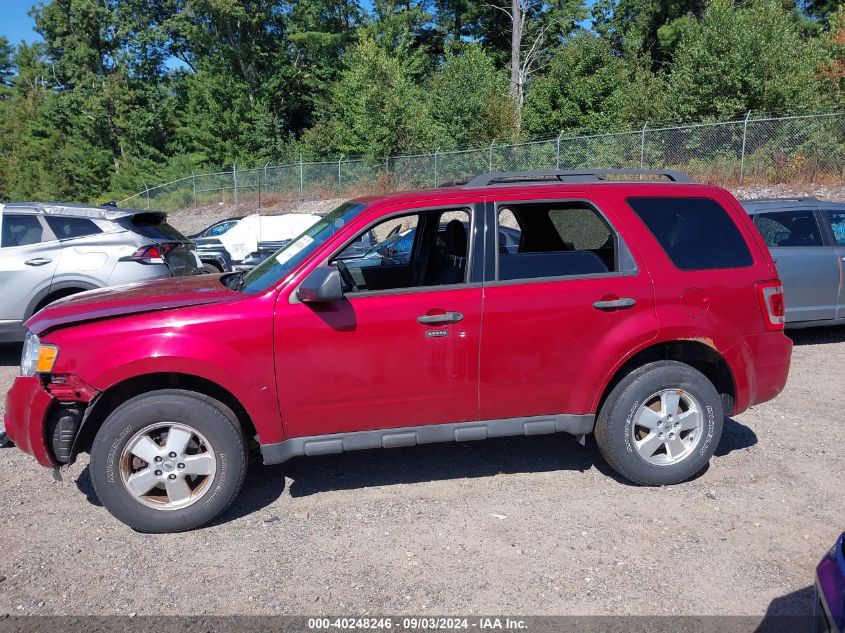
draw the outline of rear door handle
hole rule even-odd
[[[463,313],[455,312],[447,312],[442,314],[424,315],[417,317],[417,321],[422,324],[430,324],[453,323],[461,321],[464,317]]]
[[[635,299],[626,297],[613,300],[601,300],[593,303],[593,307],[600,310],[609,310],[633,307],[636,303]]]
[[[50,263],[52,259],[40,257],[25,261],[25,264],[31,266],[41,266]]]

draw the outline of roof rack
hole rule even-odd
[[[494,185],[501,185],[525,183],[562,182],[571,183],[582,183],[631,180],[618,177],[645,176],[652,177],[639,180],[647,180],[661,178],[677,183],[689,183],[694,182],[689,176],[681,172],[673,170],[603,169],[599,170],[551,170],[508,172],[493,172],[482,174],[473,178],[464,184],[464,188],[473,188]]]

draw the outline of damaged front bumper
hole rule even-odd
[[[43,467],[56,468],[72,462],[76,439],[89,405],[98,395],[98,391],[74,376],[55,375],[51,376],[18,376],[7,394],[4,422],[9,439],[21,450],[33,456]]]

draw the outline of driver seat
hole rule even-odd
[[[467,256],[467,234],[464,224],[458,220],[451,220],[445,227],[443,239],[444,245],[437,263],[438,267],[433,277],[432,285],[445,285],[462,283],[464,281]]]

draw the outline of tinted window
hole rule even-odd
[[[568,203],[510,205],[501,209],[498,215],[498,280],[510,280],[608,273],[616,269],[615,241],[608,225],[596,211],[582,202]]]
[[[54,216],[45,216],[45,220],[55,235],[57,239],[61,240],[79,237],[101,233],[101,229],[92,221],[88,219],[81,218]]]
[[[141,213],[129,216],[121,217],[115,220],[119,225],[143,236],[156,240],[183,241],[188,241],[179,231],[167,223],[165,213]]]
[[[655,197],[651,198],[629,198],[628,203],[649,229],[677,268],[685,270],[723,269],[750,266],[753,260],[745,242],[730,216],[721,205],[714,200],[706,198],[685,198]]]
[[[845,246],[845,212],[837,211],[826,211],[826,216],[831,226],[836,244],[840,246]]]
[[[2,239],[0,243],[3,247],[11,247],[39,243],[42,238],[43,228],[37,216],[31,215],[26,215],[4,214],[2,218]]]
[[[822,246],[823,242],[815,215],[811,210],[783,212],[762,213],[755,216],[755,223],[767,245],[771,247],[810,246]]]

